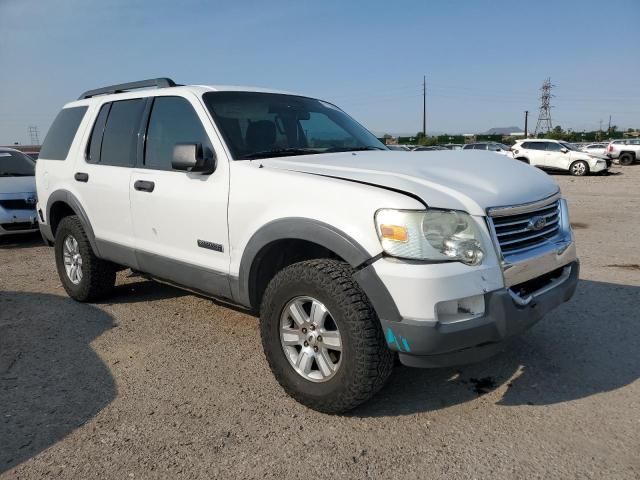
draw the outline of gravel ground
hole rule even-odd
[[[397,367],[387,387],[369,403],[346,416],[328,416],[306,409],[285,395],[273,378],[261,353],[257,319],[167,286],[120,274],[116,295],[107,303],[83,305],[66,298],[55,271],[52,249],[41,246],[38,238],[26,237],[0,243],[0,478],[299,478],[305,476],[320,478],[640,478],[640,252],[640,165],[614,168],[611,176],[582,178],[555,176],[569,200],[582,265],[581,280],[575,298],[547,316],[502,355],[480,364],[455,369],[419,370]]]

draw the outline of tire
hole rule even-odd
[[[261,307],[261,336],[265,356],[276,379],[288,394],[303,405],[321,412],[334,414],[345,412],[367,401],[381,389],[389,377],[393,368],[394,356],[386,344],[379,320],[367,297],[352,277],[353,269],[346,263],[334,260],[322,259],[297,263],[283,269],[272,279],[265,292]],[[312,324],[296,323],[290,312],[297,304],[310,321],[312,311],[325,312],[324,328],[319,327],[312,333]],[[321,335],[331,329],[327,323],[332,323],[335,328],[333,343],[337,332],[340,342],[340,352],[332,351],[331,347],[323,348]],[[286,346],[282,331],[312,341],[307,335],[317,334],[317,343],[308,343]],[[299,363],[309,367],[309,373],[300,373],[293,364],[297,361],[314,356],[312,360]],[[318,353],[309,352],[306,357],[301,354],[312,346]],[[334,363],[335,371],[326,368],[330,361]],[[310,302],[309,312],[304,305],[311,300],[318,303]],[[322,356],[328,352],[330,357],[326,362]],[[300,325],[307,325],[306,333]],[[322,305],[326,310],[319,309],[318,304]],[[323,372],[322,363],[328,372]]]
[[[619,158],[619,164],[625,166],[629,166],[633,164],[634,162],[634,158],[633,154],[632,154],[628,152],[621,154]]]
[[[113,264],[97,257],[94,253],[80,219],[76,216],[69,216],[62,219],[56,231],[54,248],[57,271],[64,289],[71,298],[81,302],[94,301],[108,296],[114,288],[117,267]],[[73,266],[80,267],[75,270],[67,271],[67,267],[73,268]],[[67,247],[64,242],[68,242]],[[65,256],[67,264],[65,266]]]
[[[569,171],[572,176],[586,176],[589,172],[589,168],[588,164],[584,161],[575,161],[569,166]]]
[[[523,157],[517,157],[516,160],[521,161],[521,162],[526,164],[530,164],[530,162],[527,158]]]

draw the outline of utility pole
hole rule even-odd
[[[31,145],[39,145],[39,136],[38,127],[32,125],[28,127],[28,131],[30,139]]]
[[[608,135],[610,138],[611,134],[611,115],[609,115],[608,130]]]
[[[599,127],[598,135],[597,137],[599,142],[602,138],[602,124],[603,122],[601,118],[599,122]]]
[[[426,137],[426,76],[427,75],[423,76],[423,125],[422,132],[424,137]]]
[[[529,112],[528,110],[523,113],[525,113],[524,132],[525,135],[524,136],[525,139],[528,138],[528,116]]]
[[[549,132],[553,129],[551,115],[551,99],[554,95],[551,94],[551,90],[555,85],[551,84],[550,78],[547,78],[544,82],[541,88],[541,95],[540,97],[541,103],[539,111],[538,118],[534,135],[536,135],[540,132]]]

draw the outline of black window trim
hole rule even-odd
[[[107,101],[99,105],[98,110],[91,126],[91,131],[86,143],[84,155],[85,157],[85,163],[93,165],[106,166],[121,168],[142,168],[144,147],[144,137],[146,137],[146,125],[150,114],[152,101],[156,97],[150,96],[138,97]],[[103,164],[101,159],[103,138],[106,127],[111,111],[112,105],[117,102],[128,101],[131,100],[144,100],[144,104],[143,111],[136,135],[137,136],[135,161],[133,165],[119,165]],[[101,146],[97,161],[90,161],[90,152],[91,140],[93,136],[95,127],[101,110],[107,104],[109,109],[101,135],[100,142]]]

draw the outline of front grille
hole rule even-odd
[[[36,228],[37,224],[30,222],[15,222],[11,223],[4,223],[0,225],[4,230],[8,231],[12,231],[27,230]]]
[[[31,210],[35,209],[35,201],[28,201],[25,199],[5,199],[0,201],[0,206],[6,209],[19,210]]]
[[[497,240],[503,254],[514,253],[532,248],[544,243],[558,234],[560,229],[560,220],[559,200],[550,204],[529,212],[510,215],[491,217]]]

